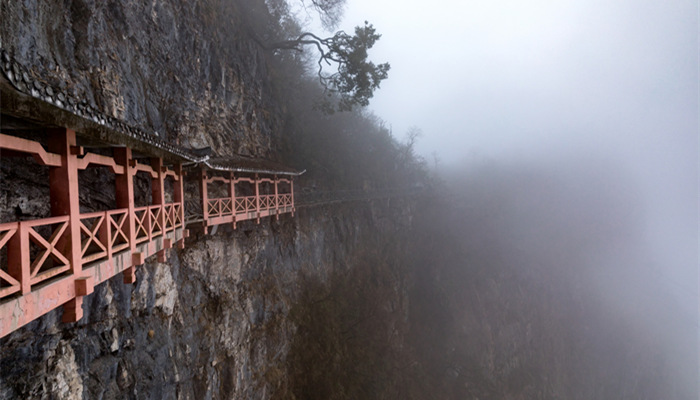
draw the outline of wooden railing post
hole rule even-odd
[[[124,167],[124,173],[116,176],[115,181],[116,204],[118,208],[124,208],[128,209],[125,223],[127,224],[126,231],[132,256],[129,267],[124,270],[123,280],[126,284],[135,282],[135,266],[141,264],[133,261],[141,261],[136,252],[135,208],[134,197],[133,177],[136,173],[133,167],[132,154],[131,149],[124,147],[114,148],[114,154],[115,162]]]
[[[180,204],[179,212],[179,218],[182,224],[183,234],[183,238],[177,242],[178,247],[183,250],[184,246],[184,239],[185,231],[186,227],[184,222],[185,218],[184,211],[185,213],[184,192],[184,179],[181,162],[174,165],[174,171],[177,176],[177,180],[174,185],[174,201]],[[173,221],[176,231],[177,224]]]
[[[70,241],[68,241],[69,251],[66,258],[70,261],[73,279],[82,278],[81,241],[78,171],[78,160],[77,156],[82,154],[82,149],[77,144],[75,131],[64,128],[48,129],[48,148],[50,152],[61,155],[62,165],[58,167],[51,167],[49,175],[51,212],[53,216],[69,215],[68,229]],[[64,305],[63,322],[75,322],[83,316],[82,303],[82,296],[77,296]]]
[[[203,226],[204,234],[208,234],[208,215],[209,217],[208,208],[208,180],[206,170],[201,167],[199,179],[200,187],[200,195],[202,203],[203,221]]]
[[[166,252],[167,250],[165,244],[167,241],[166,235],[165,198],[165,191],[164,187],[165,177],[165,168],[163,165],[162,158],[155,158],[151,158],[151,165],[153,169],[157,174],[156,178],[152,178],[151,190],[152,192],[152,205],[158,205],[160,209],[157,219],[157,223],[160,227],[162,240],[164,244],[164,248],[158,252],[158,262],[166,262]]]
[[[29,238],[26,225],[17,222],[17,230],[8,243],[7,251],[8,273],[20,282],[20,292],[23,296],[31,291],[30,278],[30,253]]]
[[[111,232],[111,217],[108,212],[104,212],[104,219],[101,224],[99,228],[97,237],[100,242],[105,246],[106,255],[108,262],[111,262],[113,255]]]
[[[232,222],[233,229],[236,229],[236,207],[235,184],[235,177],[233,172],[229,172],[229,196],[231,200]]]
[[[279,212],[280,214],[279,207],[279,198],[278,185],[279,181],[277,175],[275,175],[274,178],[274,195],[276,220],[279,220]]]
[[[255,189],[256,205],[256,209],[257,215],[256,213],[257,218],[256,223],[259,224],[261,216],[260,205],[259,183],[259,178],[258,174],[255,174]]]
[[[157,176],[156,178],[152,178],[151,188],[152,196],[152,204],[160,206],[161,210],[159,214],[159,219],[158,223],[160,224],[162,232],[165,233],[165,213],[164,206],[165,202],[164,191],[164,184],[165,176],[163,172],[164,167],[161,158],[151,158],[151,165]]]
[[[290,176],[289,183],[290,181],[290,190],[291,204],[292,211],[291,213],[293,218],[295,210],[294,203],[294,192],[293,177]]]

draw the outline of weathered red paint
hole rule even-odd
[[[228,192],[231,199],[232,224],[233,229],[236,229],[236,212],[235,210],[236,200],[235,181],[236,183],[235,177],[233,172],[229,172],[229,183]]]
[[[204,228],[222,224],[231,223],[235,230],[237,222],[254,219],[258,224],[261,218],[274,215],[278,220],[280,214],[294,213],[292,192],[280,192],[279,183],[284,182],[289,184],[290,190],[293,190],[290,179],[280,179],[275,176],[271,178],[262,178],[257,175],[253,178],[243,177],[235,178],[232,172],[227,178],[221,177],[200,178],[200,193],[208,193],[208,183],[215,182],[222,182],[228,185],[228,197],[211,199],[207,195],[206,202],[202,201],[204,214],[203,223]],[[237,196],[235,186],[238,182],[246,182],[255,186],[255,195],[249,196]],[[274,190],[274,194],[262,194],[260,183],[272,183]]]
[[[133,182],[133,177],[136,173],[134,166],[131,149],[125,147],[121,148],[113,148],[115,162],[119,165],[123,167],[124,173],[116,176],[115,181],[116,205],[120,208],[125,208],[128,210],[126,222],[126,227],[128,238],[129,247],[132,254],[136,251],[136,233],[135,210]],[[125,271],[123,275],[123,282],[127,284],[135,283],[135,270],[133,261]],[[140,265],[141,263],[135,265]]]
[[[160,159],[155,159],[156,169],[146,165],[135,167],[129,148],[114,148],[114,157],[88,153],[76,143],[76,133],[68,129],[50,129],[48,133],[48,152],[40,143],[0,134],[0,149],[31,154],[40,164],[50,166],[49,179],[52,218],[0,224],[0,248],[7,246],[7,266],[0,269],[0,278],[6,283],[0,292],[0,338],[59,306],[64,305],[63,322],[75,322],[82,317],[83,297],[92,294],[96,285],[124,271],[124,280],[132,284],[135,280],[134,266],[143,264],[146,257],[161,254],[175,242],[184,246],[184,215],[181,165],[171,171],[164,168]],[[117,210],[80,214],[78,172],[92,164],[108,166],[115,175]],[[148,207],[144,214],[148,231],[147,242],[139,244],[136,239],[136,211],[133,192],[133,175],[139,170],[145,170],[155,177],[154,206]],[[167,175],[172,176],[179,185],[175,185],[174,203],[164,205],[163,178]],[[36,228],[50,226],[52,234],[49,238],[41,237]],[[30,241],[41,250],[32,260],[30,251]],[[168,232],[164,232],[166,216],[164,208],[168,209]],[[42,270],[42,266],[50,258],[54,262]]]
[[[165,203],[164,190],[164,181],[165,177],[163,173],[163,164],[161,158],[151,158],[151,166],[156,175],[156,177],[152,179],[151,185],[152,197],[152,204],[155,206],[159,206],[156,212],[156,207],[151,209],[155,211],[156,217],[155,224],[164,232],[166,227],[165,224],[165,211],[163,207]]]
[[[48,145],[49,151],[61,155],[61,167],[51,167],[49,175],[50,185],[51,213],[55,216],[68,215],[69,238],[67,245],[69,250],[66,255],[70,264],[70,269],[74,277],[82,277],[82,267],[81,230],[78,181],[78,161],[77,156],[83,152],[77,145],[75,131],[64,128],[58,128],[48,130]],[[82,297],[78,300],[72,300],[65,304],[63,322],[74,322],[82,318]]]
[[[184,177],[181,163],[176,163],[173,169],[176,181],[174,187],[174,195],[173,193],[174,202],[179,204],[179,208],[175,211],[179,214],[179,223],[184,224],[185,219],[184,194]],[[177,242],[178,248],[183,249],[185,248],[184,237],[181,240]]]
[[[208,234],[208,229],[207,224],[209,212],[208,191],[208,182],[206,170],[201,169],[199,176],[199,186],[200,190],[201,204],[203,216],[204,225],[203,226],[204,234]]]
[[[7,266],[0,266],[0,279],[3,283],[0,293],[0,338],[52,310],[64,305],[63,322],[75,322],[82,317],[83,297],[94,293],[94,287],[122,272],[125,283],[135,283],[136,268],[152,255],[162,262],[167,260],[168,250],[175,245],[182,250],[189,232],[185,227],[184,188],[182,165],[176,164],[169,170],[160,158],[151,158],[151,165],[139,164],[133,159],[131,150],[125,147],[113,148],[113,157],[89,153],[76,144],[76,133],[69,129],[49,129],[48,151],[38,142],[0,134],[0,147],[5,153],[30,154],[39,163],[50,167],[49,180],[52,218],[0,224],[0,250],[7,246]],[[208,176],[204,169],[198,172],[205,227],[229,223],[235,228],[238,221],[255,219],[259,223],[262,217],[294,212],[292,180],[274,178],[238,177],[229,172],[226,177]],[[78,172],[90,165],[107,166],[115,176],[116,210],[80,214]],[[152,206],[135,207],[133,178],[140,170],[152,176]],[[222,182],[228,186],[228,196],[220,199],[208,199],[209,182]],[[235,184],[239,182],[247,182],[255,186],[255,196],[237,196]],[[168,176],[174,178],[173,203],[166,204],[164,179]],[[263,182],[274,183],[274,194],[263,194],[259,185]],[[279,182],[289,182],[290,193],[280,192]],[[48,238],[41,236],[38,229],[51,229],[52,235]],[[30,243],[36,245],[40,251],[32,257]],[[52,262],[42,271],[42,266],[50,258]]]

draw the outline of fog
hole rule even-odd
[[[632,318],[640,330],[658,329],[660,311],[646,318],[639,304],[663,304],[661,309],[682,319],[683,333],[695,338],[685,350],[697,361],[698,281],[698,5],[696,1],[587,1],[440,1],[434,2],[349,0],[342,28],[347,30],[368,19],[383,36],[371,55],[374,60],[391,62],[390,77],[376,94],[369,109],[389,123],[398,139],[414,125],[424,131],[416,150],[432,165],[434,157],[447,184],[467,197],[480,195],[460,178],[481,171],[486,178],[494,171],[511,174],[513,179],[502,180],[514,186],[521,208],[508,208],[510,228],[502,230],[524,235],[511,242],[541,250],[533,241],[557,237],[557,232],[574,231],[579,240],[600,235],[599,226],[609,230],[601,237],[615,242],[588,247],[584,264],[595,265],[584,284],[622,318]],[[556,181],[558,203],[547,197],[553,192],[528,187],[549,179]],[[548,207],[552,214],[550,227],[540,219],[547,214],[542,207]],[[532,177],[517,171],[537,171]]]
[[[573,379],[559,395],[563,398],[655,398],[692,399],[697,397],[697,311],[683,307],[682,302],[695,295],[687,282],[671,282],[665,270],[667,263],[654,257],[645,217],[649,210],[639,201],[641,186],[612,159],[571,156],[569,162],[480,160],[446,174],[446,179],[453,183],[449,204],[430,211],[429,220],[437,221],[446,234],[434,232],[430,235],[441,237],[422,262],[437,270],[442,282],[449,282],[453,306],[451,311],[459,323],[449,329],[464,332],[455,359],[469,360],[468,354],[491,351],[507,360],[513,347],[522,353],[512,361],[525,370],[537,371],[527,381],[535,387],[547,388],[546,381]],[[519,379],[516,373],[500,373],[497,369],[488,376],[498,382],[502,392],[493,393],[494,398],[512,398],[518,391],[506,388]],[[478,350],[480,341],[492,344],[493,350]],[[474,298],[487,311],[475,313]],[[482,327],[498,332],[491,337]]]
[[[393,134],[400,138],[413,125],[424,131],[417,150],[430,162],[436,154],[445,171],[476,159],[546,163],[552,168],[577,170],[604,157],[613,171],[623,172],[637,185],[639,206],[646,210],[639,217],[654,257],[669,284],[685,287],[677,291],[687,309],[697,311],[698,78],[697,1],[533,1],[528,3],[509,1],[434,1],[429,8],[422,1],[382,2],[349,0],[342,28],[349,30],[364,19],[372,22],[383,36],[371,55],[374,59],[391,61],[391,76],[377,93],[370,108],[393,127]]]

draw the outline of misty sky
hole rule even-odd
[[[602,157],[610,160],[639,185],[646,214],[647,234],[655,249],[655,257],[674,286],[683,285],[684,302],[697,310],[698,252],[698,2],[693,0],[539,0],[417,1],[349,0],[341,30],[350,31],[367,19],[383,35],[369,57],[375,62],[391,62],[389,78],[371,101],[370,108],[393,128],[393,135],[402,140],[409,127],[416,126],[424,130],[417,149],[430,162],[435,151],[444,166],[457,166],[466,159],[537,162],[544,159],[567,164],[571,154],[590,155],[591,163]]]

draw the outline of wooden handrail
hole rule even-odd
[[[114,158],[93,153],[88,153],[82,158],[78,160],[78,169],[83,170],[87,168],[90,164],[94,164],[108,167],[116,174],[124,174],[124,166],[119,165],[115,162]]]
[[[62,164],[61,156],[58,154],[47,152],[42,145],[38,142],[3,134],[0,134],[0,148],[26,153],[32,154],[37,162],[46,166],[60,167]]]
[[[156,255],[161,263],[167,258],[166,251],[176,244],[183,249],[188,232],[185,228],[186,223],[182,165],[177,163],[170,169],[164,166],[161,158],[151,158],[151,165],[136,162],[129,147],[114,148],[114,157],[93,153],[83,154],[83,148],[78,145],[75,132],[68,129],[50,128],[47,151],[40,142],[0,134],[0,148],[10,153],[25,153],[33,156],[39,164],[54,167],[49,170],[49,183],[52,217],[0,224],[0,250],[7,251],[7,263],[0,266],[0,338],[58,307],[64,306],[63,322],[74,322],[82,317],[82,298],[92,293],[94,286],[122,272],[126,283],[134,283],[135,267],[144,263],[146,258]],[[207,226],[230,223],[235,230],[237,221],[253,220],[293,212],[293,180],[264,177],[238,177],[230,172],[227,177],[215,176],[207,177],[204,169],[200,173],[201,210],[203,215],[205,234]],[[118,209],[80,213],[81,190],[77,173],[92,165],[108,167],[115,176],[115,196]],[[151,175],[151,206],[135,207],[134,177],[139,171]],[[228,185],[228,196],[209,200],[207,183],[222,182]],[[234,185],[247,182],[255,186],[255,195],[241,197]],[[172,186],[164,184],[166,176],[174,179],[172,198],[164,190]],[[279,182],[290,184],[289,193],[279,193]],[[274,194],[269,194],[270,186],[260,183],[274,183]]]

